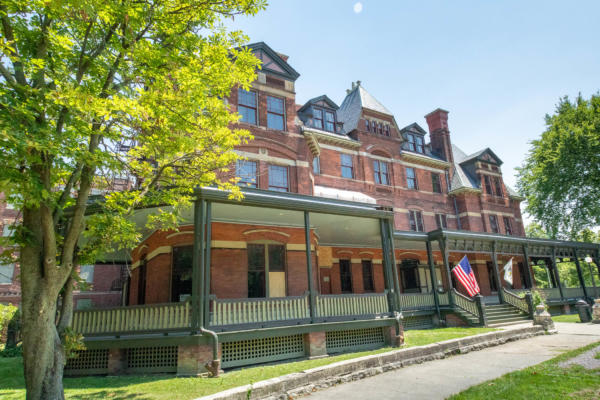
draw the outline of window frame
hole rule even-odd
[[[247,123],[247,124],[259,126],[258,109],[258,92],[254,90],[247,90],[247,91],[242,88],[238,88],[238,99],[237,110],[239,115],[241,116],[239,122]],[[240,106],[249,110],[254,110],[254,117],[255,121],[254,123],[242,120],[243,115],[240,112]],[[248,93],[254,93],[254,103],[255,101],[254,107],[246,104],[241,103],[242,96],[239,94],[243,92]]]
[[[508,235],[514,235],[511,219],[510,217],[505,216],[504,215],[503,220],[505,231],[505,233]]]
[[[493,214],[490,214],[488,219],[490,224],[490,228],[491,232],[496,233],[500,233],[499,225],[497,216]]]
[[[408,133],[406,134],[407,138],[408,150],[411,151],[416,152],[416,146],[415,135],[411,133]]]
[[[373,264],[372,260],[368,259],[362,259],[361,262],[362,270],[363,284],[363,288],[364,292],[375,292],[374,276],[373,269]],[[369,273],[365,275],[365,267],[367,267]]]
[[[495,196],[499,197],[503,197],[503,192],[501,182],[499,177],[493,177],[494,191],[495,189]]]
[[[313,175],[319,175],[321,174],[320,157],[321,156],[317,156],[313,157],[312,165]]]
[[[340,153],[341,177],[343,178],[350,179],[354,179],[354,169],[353,160],[354,162],[352,155],[344,153]],[[348,171],[349,170],[350,172],[350,176],[345,176],[344,171]],[[344,163],[345,159],[350,161],[349,165]]]
[[[351,260],[347,259],[341,259],[338,261],[340,280],[340,290],[342,294],[349,293],[353,293],[353,282],[352,267]],[[347,274],[343,273],[342,268],[342,263],[344,263],[344,266],[347,266]],[[349,289],[346,287],[349,282]],[[345,278],[349,278],[347,283]]]
[[[376,184],[380,185],[384,185],[388,186],[391,185],[390,180],[389,171],[389,167],[387,162],[378,160],[373,160],[373,164],[374,180]]]
[[[440,175],[439,173],[431,172],[432,186],[432,192],[437,194],[441,194],[442,192],[442,186],[441,182]],[[437,186],[437,191],[436,189]]]
[[[367,119],[365,119],[365,128],[367,132],[370,132],[370,121]]]
[[[270,129],[283,131],[287,131],[286,118],[286,111],[285,98],[280,97],[271,95],[267,95],[267,107],[266,111],[267,115],[267,128]],[[273,99],[281,101],[282,107],[282,113],[280,114],[277,112],[271,111],[269,108],[270,104],[269,103],[269,99]],[[282,129],[274,128],[269,125],[269,115],[275,115],[273,116],[281,117],[282,121]]]
[[[418,190],[418,182],[417,178],[416,169],[412,167],[405,167],[406,171],[406,184],[408,189],[413,190]],[[409,171],[412,171],[412,176],[410,176]]]
[[[236,177],[240,178],[237,185],[244,184],[248,187],[258,188],[258,162],[253,160],[236,160]],[[254,182],[248,181],[246,176],[241,176],[240,172],[243,167],[242,163],[249,165],[252,164],[254,172]]]
[[[419,232],[424,232],[424,223],[423,218],[422,211],[418,210],[409,210],[409,227],[410,231]]]
[[[324,128],[324,116],[323,111],[321,108],[317,107],[313,107],[313,126],[317,129],[323,130]],[[321,114],[321,118],[317,118],[315,114],[318,112]],[[316,126],[316,121],[318,121],[320,122],[320,126]]]
[[[493,188],[491,181],[491,177],[489,175],[483,174],[484,183],[485,189],[487,194],[492,195],[494,195]]]
[[[417,153],[424,154],[424,138],[420,135],[415,135],[415,148]]]
[[[333,111],[328,109],[324,109],[324,122],[323,120],[324,126],[324,130],[328,132],[335,132],[336,120],[336,113]],[[332,121],[328,121],[328,114],[332,116]],[[331,129],[328,129],[328,128],[327,124],[331,124]]]
[[[447,218],[446,214],[440,213],[436,213],[435,216],[436,221],[436,225],[438,229],[447,229]]]
[[[290,192],[289,183],[289,167],[275,164],[268,164],[268,171],[269,175],[268,184],[268,189],[273,191],[284,192]],[[278,169],[285,170],[285,180],[286,186],[279,186],[272,183],[272,178],[274,174],[272,174],[272,169]]]

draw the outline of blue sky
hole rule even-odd
[[[452,141],[468,154],[489,146],[504,162],[503,171],[507,184],[515,186],[515,168],[524,161],[530,142],[544,131],[544,114],[553,112],[559,96],[575,97],[580,91],[586,98],[600,89],[600,1],[460,1],[405,1],[361,0],[362,12],[354,12],[356,1],[334,0],[271,0],[267,10],[253,18],[237,17],[230,26],[245,31],[253,42],[264,41],[275,50],[290,56],[289,63],[301,74],[296,84],[297,102],[301,104],[310,98],[325,94],[340,104],[352,81],[361,80],[364,87],[394,113],[400,128],[416,121],[427,130],[423,116],[438,107],[448,110]]]

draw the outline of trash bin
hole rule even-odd
[[[583,323],[590,322],[591,320],[591,312],[589,304],[584,300],[578,300],[576,304],[576,308],[577,308],[580,320]]]

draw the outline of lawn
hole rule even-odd
[[[134,399],[138,400],[191,399],[235,387],[283,375],[362,356],[387,352],[395,350],[391,348],[383,348],[378,350],[344,354],[315,360],[307,360],[248,368],[228,372],[217,378],[179,378],[172,375],[155,375],[135,376],[64,378],[65,391],[67,399],[113,399],[117,400]],[[4,400],[21,399],[25,397],[21,358],[0,358],[0,397]],[[405,332],[406,347],[419,346],[450,339],[469,336],[495,330],[488,328],[443,328],[427,330],[411,330]]]
[[[555,322],[563,322],[576,323],[580,323],[580,321],[579,314],[566,314],[562,315],[552,316],[552,320]]]
[[[567,369],[560,368],[557,364],[599,345],[600,341],[579,349],[567,352],[557,357],[540,364],[521,370],[509,373],[499,378],[479,384],[449,398],[450,400],[519,399],[529,399],[562,400],[567,399],[590,400],[600,398],[600,383],[598,370],[587,370],[580,366],[573,366]]]

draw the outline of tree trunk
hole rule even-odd
[[[23,213],[23,225],[30,233],[27,244],[22,246],[20,257],[22,297],[21,311],[22,315],[22,333],[24,372],[28,400],[47,400],[64,399],[62,381],[65,358],[64,350],[56,326],[56,308],[59,291],[62,285],[54,279],[56,271],[49,270],[57,266],[48,267],[50,263],[43,259],[44,242],[42,237],[39,219],[39,210],[28,210]]]

